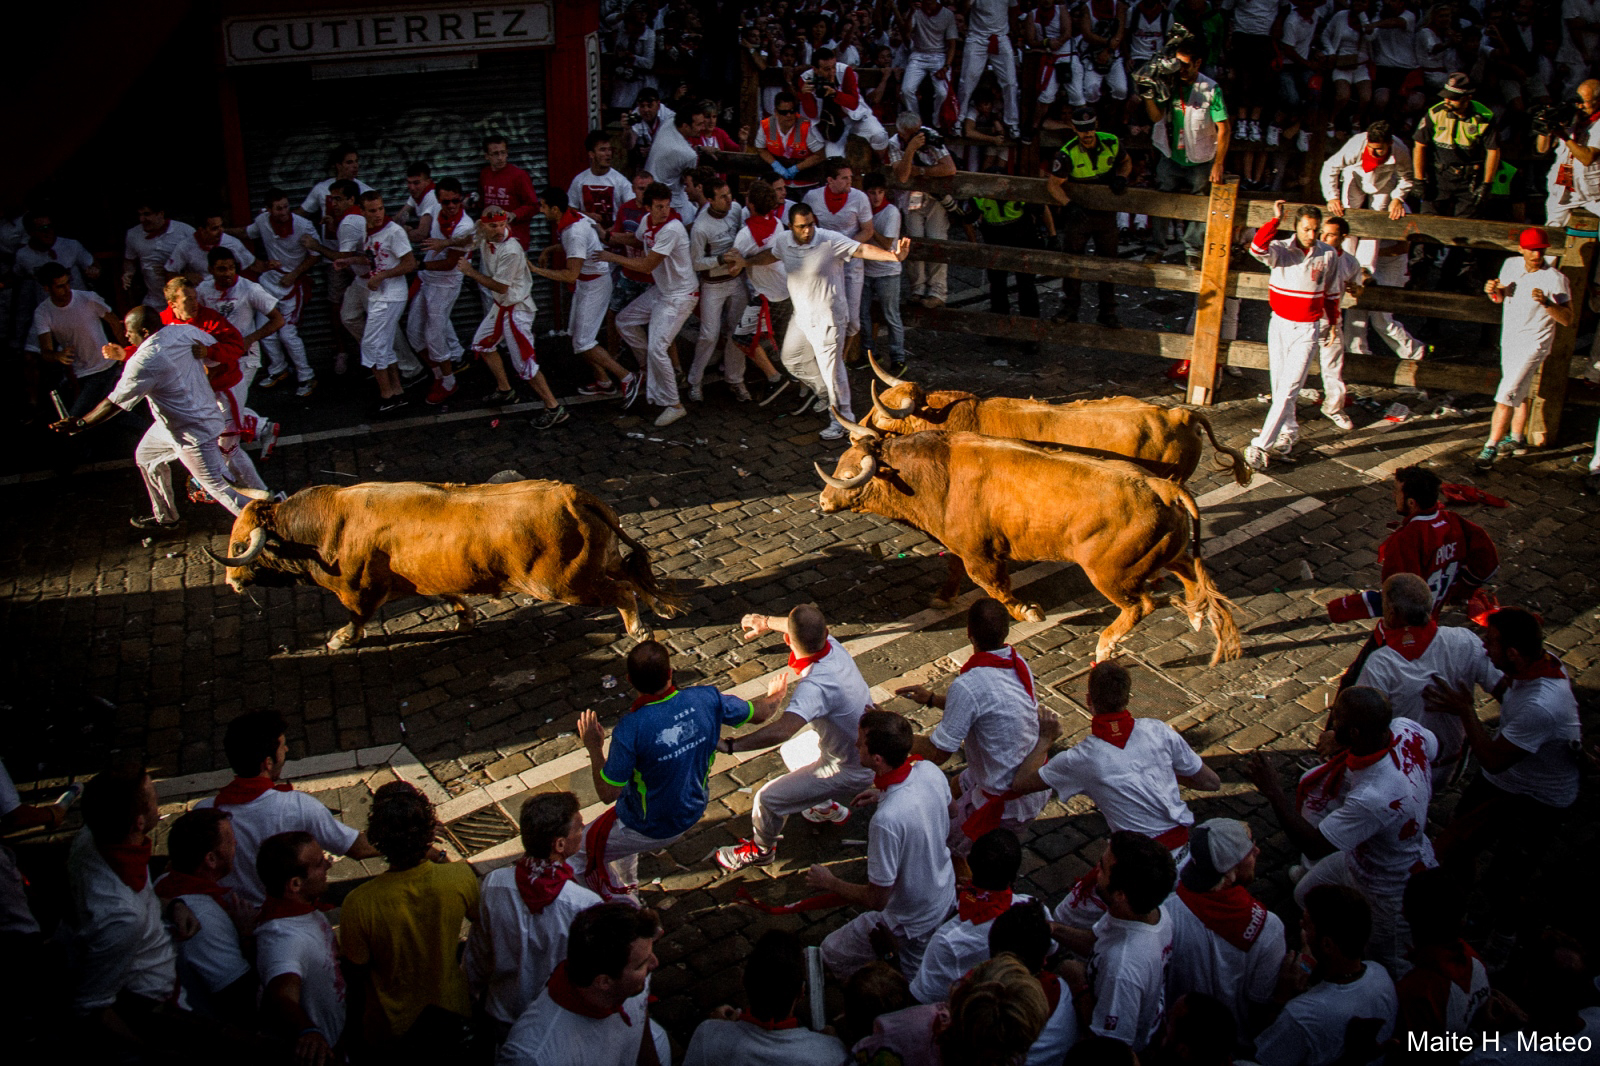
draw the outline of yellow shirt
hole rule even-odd
[[[426,1006],[434,1005],[469,1018],[471,1011],[469,992],[457,959],[463,919],[478,920],[480,888],[476,874],[468,864],[424,862],[407,870],[386,872],[351,892],[341,909],[340,938],[344,956],[353,963],[369,967],[365,1029],[367,1039],[382,1039],[406,1034]]]

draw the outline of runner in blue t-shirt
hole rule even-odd
[[[581,713],[577,730],[589,753],[594,784],[601,801],[614,804],[586,828],[583,849],[573,866],[581,870],[586,882],[604,898],[633,893],[638,853],[658,851],[671,845],[699,821],[709,801],[708,781],[723,726],[760,724],[775,715],[787,688],[788,671],[778,674],[765,696],[751,702],[721,693],[711,685],[678,689],[673,683],[669,651],[655,640],[637,644],[628,657],[628,680],[640,694],[612,732],[609,756],[604,751],[605,731],[592,709]],[[604,863],[589,862],[594,854],[604,854]]]

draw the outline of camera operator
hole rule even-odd
[[[1115,212],[1088,209],[1072,205],[1064,187],[1068,181],[1083,184],[1104,184],[1119,196],[1126,188],[1133,163],[1115,134],[1097,131],[1097,114],[1091,107],[1077,108],[1072,115],[1074,136],[1066,142],[1052,162],[1048,187],[1052,198],[1067,209],[1061,228],[1066,253],[1082,255],[1093,239],[1096,257],[1114,259],[1118,258],[1118,230]],[[1082,284],[1078,278],[1062,278],[1062,303],[1055,316],[1058,321],[1077,322]],[[1099,281],[1098,324],[1110,328],[1118,328],[1113,281]]]
[[[905,182],[917,177],[947,177],[956,174],[955,161],[938,133],[921,125],[920,115],[916,111],[908,110],[898,115],[896,135],[889,139],[887,151],[895,182]],[[949,232],[949,216],[940,198],[924,192],[897,192],[896,202],[904,218],[907,236],[917,238],[947,239]],[[905,272],[909,286],[909,298],[927,307],[942,307],[948,295],[948,265],[911,261],[906,264]]]
[[[854,134],[867,140],[874,151],[883,151],[890,137],[862,97],[855,72],[849,65],[839,62],[832,49],[824,47],[815,50],[812,67],[800,75],[799,100],[802,113],[817,124],[827,142],[826,151],[827,156],[844,156],[847,136]]]
[[[1156,172],[1158,190],[1207,195],[1211,183],[1221,181],[1232,131],[1222,91],[1215,80],[1199,72],[1206,49],[1203,41],[1186,34],[1179,36],[1176,31],[1162,54],[1135,74],[1135,80],[1148,116],[1153,123],[1152,142],[1160,154]],[[1192,268],[1199,267],[1204,238],[1204,224],[1192,220],[1185,228],[1183,239],[1186,263]]]
[[[1538,134],[1536,148],[1541,155],[1555,143],[1555,158],[1549,176],[1549,191],[1546,209],[1548,226],[1564,226],[1572,210],[1580,207],[1600,215],[1600,80],[1590,79],[1578,85],[1576,101],[1570,104],[1536,111],[1532,122]]]

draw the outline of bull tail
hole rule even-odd
[[[1233,616],[1234,604],[1217,589],[1202,561],[1195,557],[1193,564],[1195,579],[1193,592],[1185,608],[1192,617],[1203,614],[1211,627],[1217,644],[1210,662],[1214,666],[1220,662],[1238,659],[1242,656],[1241,636]]]
[[[1200,513],[1193,497],[1189,492],[1180,488],[1179,495],[1182,503],[1192,522],[1192,531],[1190,549],[1191,556],[1197,561],[1201,558],[1201,518]]]
[[[639,588],[641,594],[658,617],[671,618],[687,611],[687,603],[682,597],[663,588],[658,582],[652,568],[648,549],[629,535],[621,526],[611,509],[598,501],[584,501],[586,505],[630,550],[622,562],[625,575]]]
[[[1203,415],[1196,412],[1190,412],[1193,418],[1203,430],[1209,440],[1214,451],[1214,462],[1218,470],[1231,470],[1237,484],[1241,486],[1247,486],[1253,478],[1253,472],[1245,460],[1244,456],[1239,450],[1221,445],[1215,435],[1209,420]]]

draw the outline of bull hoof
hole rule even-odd
[[[468,632],[474,630],[476,626],[477,618],[475,610],[457,614],[455,627],[457,632]]]
[[[953,603],[953,599],[942,596],[933,596],[929,602],[931,607],[939,609],[945,609],[951,607]]]
[[[642,626],[635,630],[629,631],[629,636],[633,638],[636,643],[643,643],[654,639],[653,629]]]
[[[334,651],[340,650],[359,641],[361,633],[348,626],[338,630],[331,636],[326,645],[329,650]]]
[[[1033,622],[1041,622],[1045,620],[1045,614],[1041,608],[1035,604],[1023,605],[1021,613],[1022,617],[1021,620]]]
[[[1116,657],[1118,653],[1118,645],[1114,644],[1099,643],[1094,658],[1096,664],[1104,662]]]

